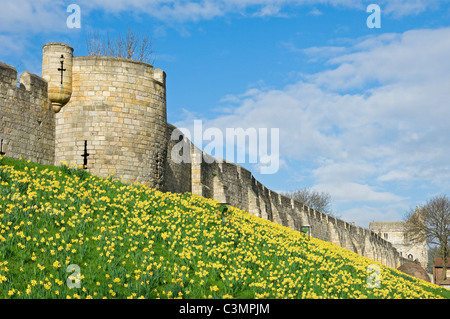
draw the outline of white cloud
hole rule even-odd
[[[206,20],[232,15],[240,15],[246,17],[264,17],[268,16],[287,17],[291,16],[294,8],[312,6],[310,13],[318,16],[321,12],[316,8],[318,2],[314,0],[202,0],[195,1],[181,0],[154,0],[150,1],[134,0],[78,0],[74,2],[81,7],[82,21],[89,21],[88,17],[92,11],[104,11],[110,13],[118,14],[126,12],[159,20],[168,25],[172,25],[185,36],[190,35],[183,23],[188,22]],[[70,32],[66,25],[68,2],[48,0],[2,0],[2,10],[0,10],[0,30],[3,39],[0,53],[4,56],[27,51],[26,45],[35,34],[66,34]],[[380,1],[387,15],[401,16],[420,13],[430,8],[440,8],[432,1],[425,0],[405,1],[386,1]],[[358,0],[321,0],[319,4],[365,11],[366,1]],[[165,36],[164,26],[155,31],[155,36]],[[13,43],[16,39],[20,43]]]
[[[299,49],[291,48],[293,52],[294,51],[300,52],[305,54],[306,55],[316,58],[318,57],[323,58],[328,58],[336,56],[338,54],[342,54],[346,52],[347,48],[342,46],[325,46],[319,47],[315,46],[317,47],[312,47],[304,49]]]
[[[405,197],[388,188],[394,183],[417,185],[425,188],[431,185],[441,188],[443,192],[450,191],[450,170],[447,162],[450,157],[449,93],[450,81],[450,61],[447,56],[450,51],[450,27],[434,30],[417,30],[362,39],[341,53],[325,62],[329,69],[309,76],[302,81],[289,85],[280,90],[257,89],[241,95],[227,96],[226,100],[235,105],[231,112],[208,122],[209,127],[280,127],[280,155],[290,163],[296,161],[309,163],[314,169],[312,175],[318,188],[329,191],[340,202],[355,201],[381,203],[404,203]],[[308,51],[320,51],[320,47]]]
[[[7,61],[12,57],[13,60],[19,57],[26,57],[15,66],[19,69],[22,67],[31,72],[39,73],[41,61],[29,53],[40,49],[41,45],[36,45],[31,39],[37,35],[40,36],[59,35],[70,32],[66,23],[69,13],[66,12],[68,3],[65,5],[62,1],[42,0],[38,1],[24,0],[2,0],[0,14],[0,56],[3,61]],[[55,37],[55,42],[60,40]]]

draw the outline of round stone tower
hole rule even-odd
[[[52,104],[54,110],[57,114],[64,105],[68,103],[71,97],[72,91],[72,76],[73,54],[73,48],[66,44],[58,43],[49,43],[43,46],[42,76],[48,83],[48,97]]]
[[[123,177],[125,181],[145,183],[152,187],[159,189],[164,185],[165,165],[167,150],[166,128],[167,124],[165,73],[159,69],[154,69],[152,65],[146,63],[123,58],[99,56],[73,57],[72,78],[72,96],[69,102],[56,116],[56,165],[62,161],[82,166],[84,161],[85,145],[88,156],[87,169],[95,175],[106,177],[114,172],[115,177]]]

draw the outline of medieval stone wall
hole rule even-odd
[[[53,164],[55,157],[55,126],[54,113],[50,106],[50,103],[47,97],[47,82],[39,76],[25,71],[20,77],[20,83],[19,88],[17,82],[17,72],[15,68],[11,66],[0,62],[0,139],[3,139],[3,150],[8,157],[17,158],[23,157],[28,160],[44,164]]]

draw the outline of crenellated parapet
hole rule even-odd
[[[410,240],[404,230],[405,222],[371,222],[369,226],[370,230],[378,236],[378,237],[390,242],[399,252],[401,257],[408,261],[415,261],[420,263],[423,268],[426,268],[428,263],[428,256],[427,243],[425,238],[420,242]]]

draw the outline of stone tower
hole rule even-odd
[[[56,115],[55,152],[56,156],[55,161],[57,166],[63,161],[81,166],[83,162],[83,155],[86,142],[89,155],[87,167],[92,174],[105,177],[114,172],[117,177],[122,176],[126,181],[145,183],[160,190],[164,183],[165,165],[167,150],[166,128],[167,130],[165,73],[159,69],[154,69],[152,65],[146,63],[123,58],[99,56],[73,57],[72,74],[72,94],[69,102]]]
[[[58,43],[47,43],[43,48],[42,76],[48,83],[48,97],[52,105],[54,111],[58,113],[64,105],[68,103],[71,97],[72,91],[72,76],[73,54],[73,48],[66,44]]]

